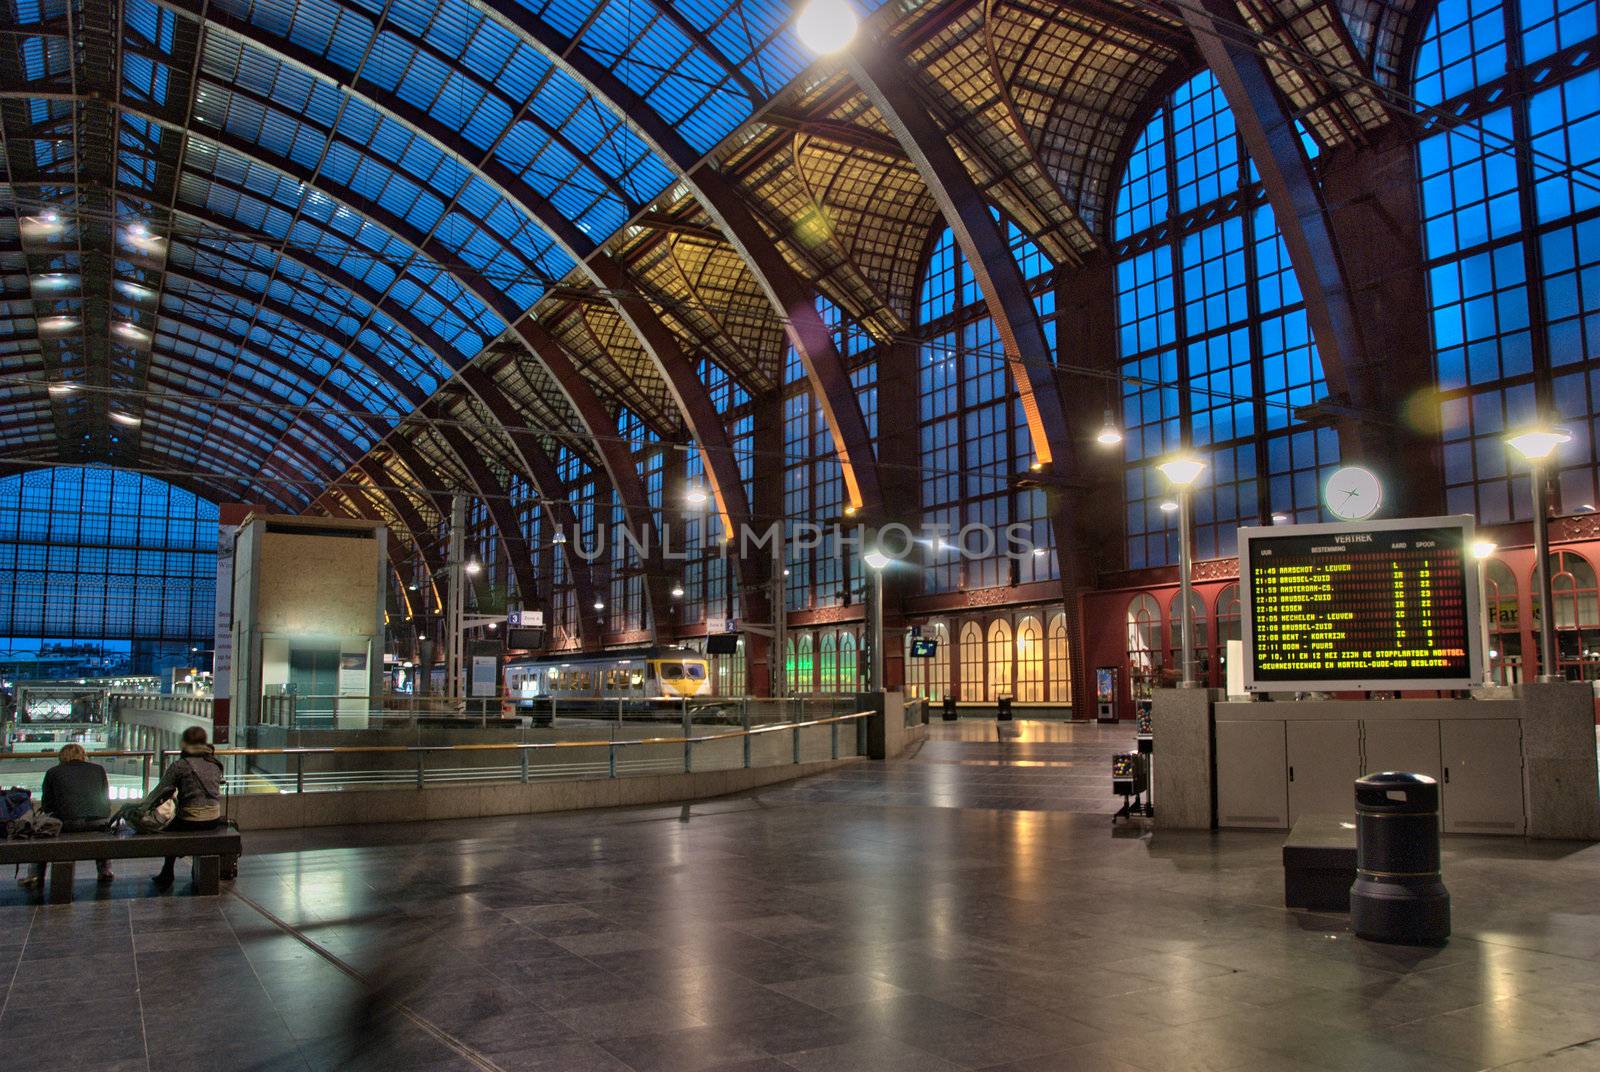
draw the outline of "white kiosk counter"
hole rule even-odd
[[[1440,781],[1442,822],[1445,833],[1520,835],[1541,838],[1600,840],[1600,772],[1597,766],[1593,693],[1588,683],[1556,683],[1490,690],[1472,699],[1318,700],[1229,702],[1209,689],[1169,689],[1156,692],[1152,717],[1156,751],[1156,825],[1171,829],[1288,828],[1303,814],[1353,814],[1353,781],[1363,774],[1387,769],[1429,774]]]

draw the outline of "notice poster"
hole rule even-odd
[[[1345,689],[1441,689],[1470,687],[1479,677],[1481,663],[1475,566],[1471,557],[1472,521],[1464,516],[1330,525],[1280,526],[1241,529],[1239,541],[1245,634],[1245,688],[1258,691],[1319,691]]]
[[[492,698],[498,694],[498,683],[497,660],[494,656],[474,655],[471,660],[470,685],[470,696],[476,698]]]

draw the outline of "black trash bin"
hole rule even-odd
[[[1378,772],[1356,779],[1357,847],[1356,879],[1351,889],[1350,907],[1354,932],[1364,939],[1394,944],[1443,945],[1450,933],[1450,899],[1440,874],[1439,786],[1435,779],[1425,775],[1403,772]]]
[[[1012,698],[1009,696],[1001,696],[997,698],[997,721],[1013,721],[1012,704]]]
[[[957,721],[957,700],[952,694],[946,694],[943,699],[942,716],[942,721]]]

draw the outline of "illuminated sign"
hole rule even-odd
[[[1244,633],[1246,640],[1245,687],[1257,691],[1467,688],[1482,678],[1476,565],[1470,552],[1474,525],[1468,516],[1340,524],[1241,528],[1239,542]]]

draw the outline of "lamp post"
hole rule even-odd
[[[1167,459],[1157,466],[1176,492],[1179,518],[1180,541],[1180,625],[1182,674],[1180,688],[1197,688],[1200,684],[1193,678],[1193,618],[1191,602],[1192,584],[1192,556],[1190,526],[1189,490],[1205,469],[1207,463],[1192,454],[1182,454]]]
[[[1484,687],[1491,687],[1494,683],[1491,654],[1491,613],[1487,603],[1487,588],[1485,574],[1486,563],[1497,547],[1496,542],[1485,540],[1476,540],[1472,546],[1472,553],[1476,563],[1476,567],[1480,612],[1481,639],[1483,656],[1483,672],[1482,683]]]
[[[868,568],[869,582],[866,637],[869,646],[867,661],[868,668],[867,691],[874,693],[883,690],[883,571],[891,564],[890,556],[875,548],[863,555],[863,562]]]
[[[1549,539],[1546,512],[1545,465],[1557,448],[1571,440],[1570,432],[1560,427],[1538,426],[1509,434],[1505,441],[1529,463],[1531,471],[1535,551],[1540,591],[1540,619],[1539,626],[1540,664],[1539,683],[1549,683],[1561,680],[1555,672],[1555,643],[1554,610],[1552,603],[1552,580],[1549,568]]]

